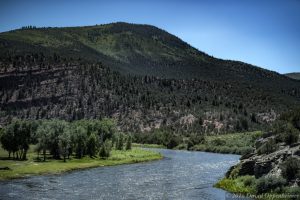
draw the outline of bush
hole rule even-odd
[[[267,141],[267,142],[260,146],[257,150],[257,152],[259,155],[272,153],[273,152],[277,150],[277,145],[275,141],[276,140],[272,138]]]
[[[178,136],[173,135],[172,137],[171,135],[171,137],[166,144],[166,146],[168,149],[172,149],[177,146],[181,143],[181,138]]]
[[[226,141],[222,139],[218,138],[215,139],[210,142],[214,145],[219,146],[224,146],[226,143]]]
[[[106,140],[104,144],[102,144],[102,145],[99,152],[99,157],[102,158],[108,158],[110,155],[111,150],[112,146],[112,144],[110,140]]]
[[[250,187],[254,185],[255,185],[256,181],[255,177],[253,176],[244,176],[243,181],[244,185],[248,187]]]
[[[286,180],[281,177],[269,176],[264,176],[260,178],[259,178],[256,183],[256,186],[255,186],[257,194],[261,194],[264,193],[269,192],[276,189],[281,191],[284,185],[285,187],[286,183]]]
[[[294,131],[288,132],[285,134],[284,141],[286,144],[290,145],[298,142],[299,136],[299,130],[298,132],[295,128]]]
[[[292,180],[298,178],[300,178],[300,163],[299,159],[291,157],[290,157],[283,163],[281,167],[283,176],[284,177],[288,180]]]
[[[300,195],[300,187],[285,187],[284,189],[284,193],[289,195],[293,195],[295,196],[290,198],[293,200],[295,200],[299,199]]]

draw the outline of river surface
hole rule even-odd
[[[102,199],[115,200],[124,199],[187,199],[220,200],[225,199],[226,192],[222,190],[214,188],[213,185],[222,177],[230,167],[238,162],[239,156],[235,155],[222,154],[199,152],[193,152],[172,150],[160,149],[152,149],[160,152],[164,155],[164,159],[152,162],[96,168],[72,172],[59,175],[54,175],[34,176],[30,178],[0,182],[0,200],[12,199],[16,200],[21,199],[35,200],[58,199],[64,200],[65,199],[80,199],[84,200],[93,199]]]

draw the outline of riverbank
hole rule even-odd
[[[208,135],[204,136],[196,142],[194,140],[191,145],[189,143],[191,139],[187,138],[183,138],[181,142],[176,146],[171,149],[182,150],[199,151],[217,153],[242,155],[253,152],[254,148],[255,141],[262,136],[262,131],[254,131],[252,132],[234,133],[218,135]],[[132,144],[134,147],[155,148],[168,148],[161,144],[148,144],[134,143]]]
[[[243,196],[248,197],[252,199],[273,200],[280,200],[284,199],[289,200],[295,200],[300,198],[300,194],[299,187],[283,186],[279,186],[284,182],[270,178],[264,181],[257,179],[253,176],[245,175],[247,176],[240,176],[236,178],[224,178],[215,184],[215,187],[230,192],[239,196]],[[277,185],[277,188],[275,188],[269,192],[258,193],[260,187],[262,189],[273,185]]]
[[[63,162],[63,160],[55,160],[51,159],[44,162],[40,161],[35,161],[37,155],[31,152],[28,156],[28,160],[24,161],[10,160],[6,160],[4,159],[0,160],[0,168],[8,167],[8,170],[0,170],[0,180],[5,180],[9,179],[22,178],[34,175],[51,174],[57,174],[74,170],[84,169],[105,166],[111,166],[116,165],[136,163],[157,160],[162,159],[162,155],[157,152],[146,150],[138,148],[133,148],[132,150],[124,151],[112,150],[110,158],[105,159],[85,157],[81,159],[71,158],[67,162]]]
[[[236,133],[220,135],[205,136],[205,139],[203,143],[194,146],[189,150],[200,151],[219,153],[232,154],[243,155],[254,151],[254,144],[256,140],[260,137],[261,137],[262,133],[261,131],[255,131],[253,132]]]

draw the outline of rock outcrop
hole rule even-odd
[[[245,155],[241,157],[240,163],[230,169],[226,175],[228,177],[232,176],[232,174],[235,170],[237,173],[235,174],[239,176],[248,175],[253,175],[257,178],[261,177],[265,175],[280,176],[282,172],[281,169],[281,165],[290,157],[296,158],[300,161],[300,144],[297,143],[292,145],[286,145],[282,144],[278,145],[278,150],[271,153],[259,154],[257,152]],[[261,146],[263,142],[270,140],[272,136],[267,138],[261,139],[257,142],[257,146]]]

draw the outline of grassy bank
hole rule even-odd
[[[144,144],[136,143],[132,143],[133,148],[134,147],[149,148],[164,148],[162,149],[167,148],[163,145],[153,144]]]
[[[81,159],[72,158],[65,163],[61,160],[55,160],[51,159],[44,162],[35,161],[36,157],[36,154],[30,153],[27,161],[5,160],[3,158],[3,151],[0,151],[0,155],[2,159],[0,162],[0,167],[8,167],[10,170],[0,170],[0,180],[19,178],[25,177],[33,175],[50,174],[56,174],[69,171],[88,168],[103,166],[108,166],[124,164],[135,163],[156,160],[161,159],[162,155],[156,152],[145,150],[138,148],[133,148],[132,150],[126,151],[112,150],[110,158],[105,159],[85,157]],[[7,154],[4,155],[7,157]]]
[[[255,132],[236,133],[232,134],[228,134],[213,136],[205,136],[205,139],[203,143],[195,145],[190,150],[203,151],[219,153],[226,153],[237,154],[242,155],[253,151],[254,150],[254,146],[255,140],[261,136],[263,132],[259,131],[253,131]]]
[[[219,181],[215,186],[216,187],[228,191],[232,193],[237,194],[255,199],[272,200],[282,200],[280,199],[293,200],[300,199],[300,187],[293,187],[286,185],[282,179],[273,177],[257,179],[253,176],[246,175],[248,176],[240,176],[236,178],[224,178]],[[264,190],[268,189],[268,191]]]

